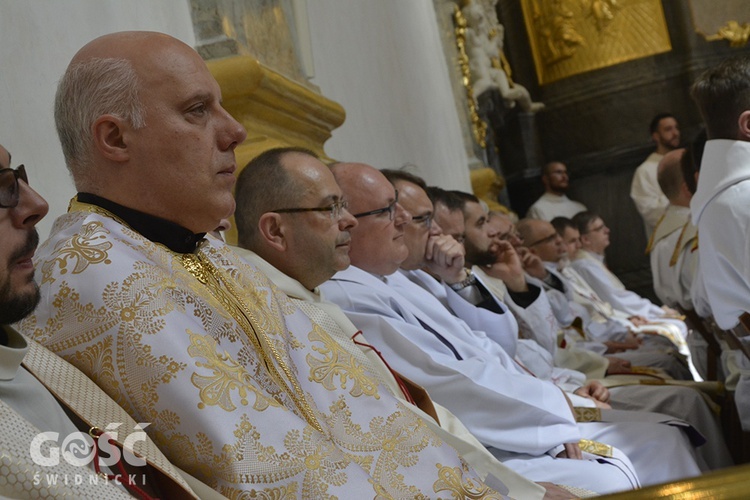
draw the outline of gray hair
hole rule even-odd
[[[90,166],[93,143],[91,127],[95,120],[106,113],[127,121],[137,130],[145,125],[145,114],[138,95],[140,83],[136,72],[129,60],[112,58],[93,58],[83,62],[71,64],[59,82],[55,98],[54,114],[56,127],[67,166],[74,178],[82,174]]]

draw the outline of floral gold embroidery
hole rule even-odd
[[[457,467],[449,467],[437,463],[439,479],[435,483],[433,487],[435,494],[445,490],[450,494],[451,498],[458,500],[463,499],[500,499],[504,498],[482,483],[474,480],[469,477],[464,482],[463,478],[466,477],[467,468],[465,464],[463,471]]]
[[[74,262],[71,274],[81,274],[88,266],[102,263],[110,265],[111,261],[108,256],[108,252],[112,247],[112,243],[106,240],[109,231],[103,228],[102,222],[95,221],[83,225],[80,233],[68,241],[64,241],[62,247],[56,249],[56,257],[44,263],[42,267],[43,283],[50,283],[54,282],[52,275],[55,266],[59,267],[59,274],[64,275],[68,273],[68,262]]]
[[[369,431],[364,431],[359,424],[355,424],[351,418],[351,412],[342,396],[330,407],[329,425],[334,429],[333,436],[346,436],[348,440],[336,439],[336,443],[343,449],[356,453],[368,452],[377,457],[374,462],[358,461],[359,464],[369,472],[378,483],[384,484],[392,491],[399,492],[396,496],[414,498],[419,497],[419,490],[412,485],[407,485],[403,474],[398,472],[399,467],[410,468],[419,461],[419,452],[430,446],[440,446],[441,440],[429,430],[423,420],[417,418],[409,411],[403,408],[390,414],[386,419],[380,416],[372,418],[369,423]]]
[[[346,389],[348,379],[352,379],[352,387],[348,390],[352,396],[358,397],[364,394],[380,399],[376,382],[365,374],[364,368],[352,357],[331,337],[318,325],[313,322],[313,330],[308,334],[308,338],[313,344],[312,349],[324,356],[322,359],[316,357],[311,353],[305,356],[310,367],[310,373],[309,380],[320,383],[329,391],[334,390],[334,379],[338,376],[341,389]],[[319,341],[323,346],[314,344]]]
[[[217,405],[226,411],[233,411],[237,407],[232,400],[232,392],[237,389],[240,399],[240,403],[244,406],[248,405],[248,390],[256,395],[252,408],[260,412],[271,406],[279,406],[276,401],[266,397],[253,386],[249,376],[245,369],[234,361],[226,351],[222,354],[216,352],[217,346],[216,341],[212,338],[189,331],[190,345],[187,352],[194,358],[203,357],[207,362],[196,362],[196,366],[209,369],[213,372],[210,376],[193,373],[190,380],[199,389],[200,401],[197,408]]]

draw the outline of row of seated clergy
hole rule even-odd
[[[400,186],[396,204],[396,191],[378,171],[365,165],[339,164],[333,166],[333,172],[360,224],[351,229],[351,267],[338,273],[321,287],[324,297],[337,303],[394,367],[429,390],[433,398],[453,411],[481,441],[506,463],[532,478],[556,476],[596,490],[606,486],[586,474],[592,464],[576,460],[558,461],[547,454],[584,436],[612,441],[636,457],[636,470],[646,483],[696,468],[688,463],[643,467],[649,460],[642,456],[644,442],[633,447],[634,431],[640,436],[675,428],[638,422],[575,424],[563,394],[554,384],[534,377],[514,360],[515,351],[508,352],[483,331],[499,330],[507,333],[508,350],[518,330],[515,321],[502,302],[493,301],[496,312],[476,307],[448,287],[446,299],[457,300],[450,307],[471,323],[482,323],[483,330],[474,329],[457,317],[433,295],[409,279],[429,278],[419,270],[428,260],[433,271],[440,268],[443,279],[457,286],[464,280],[463,259],[446,258],[456,247],[456,241],[439,233],[439,225],[429,222],[432,206],[420,187]],[[676,453],[683,459],[693,453],[683,434],[667,436],[665,445],[683,448]],[[573,395],[572,399],[591,405],[591,400]],[[502,409],[503,419],[497,419],[498,409]],[[466,310],[456,311],[461,304]]]
[[[621,281],[607,267],[604,261],[604,251],[609,244],[609,230],[599,216],[591,212],[582,212],[572,219],[580,234],[581,248],[572,258],[571,266],[580,274],[598,295],[617,309],[649,323],[645,326],[652,330],[656,324],[659,335],[667,338],[679,348],[679,352],[687,357],[691,372],[696,379],[700,379],[700,375],[693,365],[688,344],[688,329],[679,312],[667,306],[658,306],[647,299],[625,288]]]
[[[459,453],[430,429],[424,420],[376,383],[357,361],[264,276],[217,239],[203,237],[234,209],[234,149],[246,139],[246,130],[221,107],[220,87],[196,51],[170,36],[147,32],[126,32],[102,36],[78,51],[57,88],[56,120],[67,163],[79,193],[37,253],[41,302],[35,312],[18,325],[20,332],[39,341],[82,370],[138,422],[150,423],[145,430],[169,460],[228,497],[261,496],[320,498],[359,495],[375,497],[498,497]],[[112,82],[128,86],[121,99],[100,102]],[[140,105],[142,116],[110,108],[128,102]],[[343,388],[338,377],[354,377]],[[329,214],[314,214],[330,224]]]
[[[512,283],[516,280],[508,269],[515,266],[515,276],[522,275],[521,262],[513,262],[485,264],[495,258],[489,242],[500,247],[503,243],[497,236],[512,232],[512,225],[506,217],[491,217],[498,226],[489,221],[484,224],[486,232],[463,229],[477,226],[486,217],[479,203],[467,196],[457,205],[439,194],[439,190],[429,188],[435,202],[435,210],[440,227],[450,234],[463,235],[467,264],[474,264],[472,269],[480,283],[496,297],[503,301],[518,320],[522,338],[517,341],[517,354],[526,367],[539,377],[561,382],[605,377],[610,361],[599,354],[578,348],[573,341],[563,349],[556,347],[560,327],[556,318],[557,313],[549,301],[545,283],[526,275],[526,282],[538,284],[539,296],[528,304],[521,302],[517,293],[509,290],[504,281]],[[688,387],[650,387],[638,385],[639,379],[631,376],[626,379],[610,377],[601,381],[612,389],[609,403],[616,409],[655,411],[686,419],[708,437],[708,445],[699,448],[699,454],[713,468],[725,467],[731,464],[717,418],[701,392]],[[532,249],[520,246],[515,249],[525,263],[536,261],[545,273],[542,262],[535,253],[547,247],[562,247],[562,241],[550,223],[539,220],[524,220],[518,227],[539,226],[541,231],[527,231],[530,243],[540,241],[545,244],[532,245]],[[561,295],[563,302],[568,303],[568,298],[552,287],[550,295]],[[503,338],[495,336],[495,330],[488,332],[497,342],[503,342]],[[438,295],[434,280],[426,280],[433,285],[432,293]],[[557,281],[563,287],[565,279],[561,275]],[[511,238],[515,247],[521,238]],[[448,206],[453,206],[456,217]]]
[[[526,234],[526,245],[509,219],[492,213],[487,224],[494,228],[497,239],[509,241],[517,251],[529,276],[541,281],[548,294],[556,322],[568,328],[577,316],[583,320],[579,329],[569,328],[563,330],[569,335],[568,342],[586,350],[609,355],[610,362],[620,365],[624,362],[661,369],[676,379],[692,379],[685,360],[671,343],[641,333],[638,339],[630,332],[636,328],[627,314],[615,310],[607,303],[601,300],[582,278],[568,265],[565,249],[556,237],[556,231],[545,221],[526,219],[519,226]],[[554,342],[554,333],[548,340],[540,339],[538,333],[544,330],[541,326],[527,329],[527,336],[535,338],[544,345]],[[566,277],[558,276],[557,264]],[[659,326],[650,324],[640,328],[656,328]],[[573,241],[578,242],[577,230],[570,228],[577,234]],[[569,355],[572,349],[560,351]],[[562,283],[569,281],[569,285],[566,289]],[[580,365],[571,365],[576,369],[582,369]],[[542,260],[533,256],[543,254]],[[573,358],[568,357],[566,363],[572,362]],[[541,260],[548,261],[545,267]],[[577,247],[570,252],[578,251]]]

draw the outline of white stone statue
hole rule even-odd
[[[533,102],[527,89],[519,84],[511,82],[499,63],[503,57],[503,45],[504,27],[496,20],[496,16],[487,14],[484,8],[478,4],[468,0],[461,11],[467,23],[466,32],[466,50],[469,60],[474,96],[477,97],[490,88],[497,88],[502,96],[507,107],[511,108],[518,104],[524,112],[536,112],[544,107],[543,103]],[[493,66],[493,59],[499,62]]]

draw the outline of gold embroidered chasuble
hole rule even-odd
[[[452,448],[440,440],[424,423],[363,372],[358,363],[255,268],[246,264],[220,241],[204,240],[193,254],[178,254],[139,235],[108,211],[73,200],[69,213],[56,220],[51,238],[40,247],[35,261],[41,274],[42,301],[34,314],[21,324],[22,330],[84,371],[139,422],[150,422],[146,430],[171,461],[231,498],[250,493],[251,497],[298,498],[348,498],[354,493],[375,498],[498,498]],[[354,382],[343,387],[341,381],[348,377]]]

